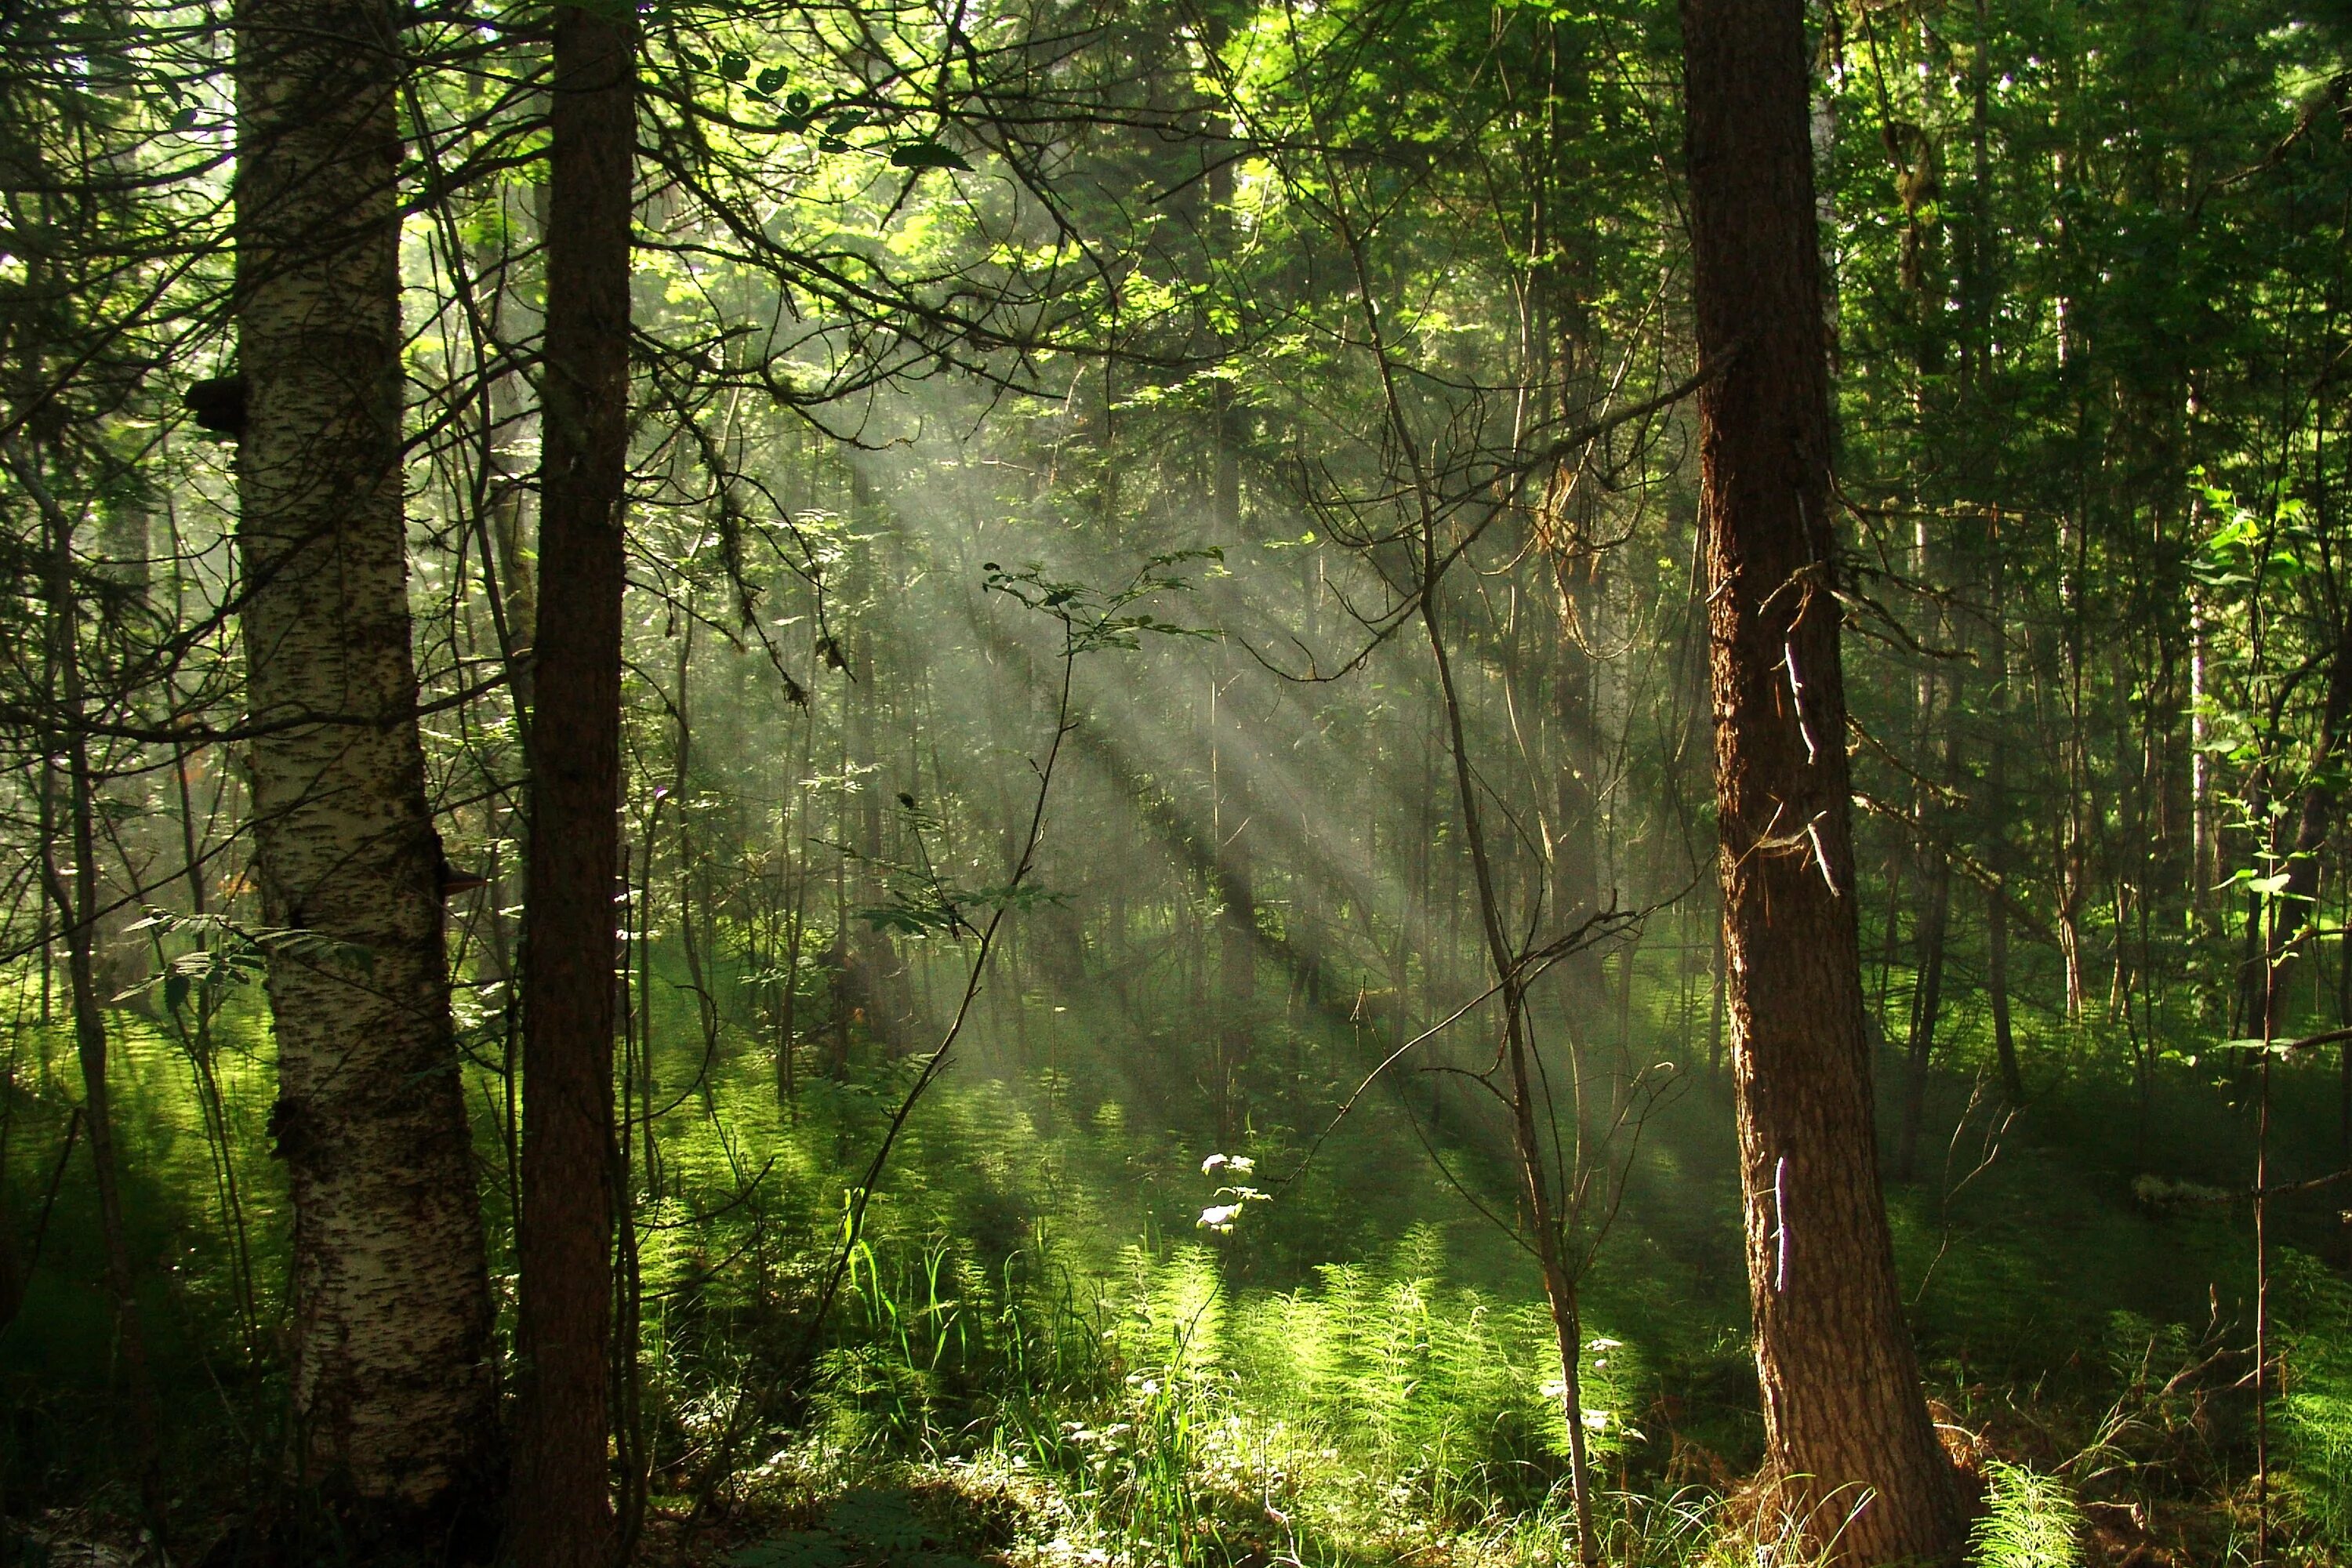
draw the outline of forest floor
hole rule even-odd
[[[1242,1568],[1387,1563],[1475,1568],[1575,1560],[1548,1323],[1526,1263],[1429,1162],[1411,1128],[1471,1187],[1492,1175],[1457,1107],[1400,1090],[1327,1134],[1321,1114],[1268,1108],[1240,1136],[1270,1196],[1222,1235],[1193,1223],[1219,1185],[1201,1170],[1214,1140],[1138,1109],[1178,1100],[1145,1050],[1034,1021],[1024,1041],[984,1037],[912,1125],[811,1366],[803,1312],[840,1236],[841,1185],[891,1105],[904,1063],[808,1085],[781,1108],[764,1060],[724,1058],[700,1095],[678,1074],[639,1212],[646,1563],[758,1568]],[[1981,1510],[1974,1563],[2204,1567],[2252,1562],[2263,1517],[2276,1568],[2352,1562],[2352,1301],[2337,1213],[2321,1191],[2273,1214],[2273,1339],[2285,1383],[2267,1403],[2268,1482],[2257,1484],[2248,1213],[2249,1118],[2234,1087],[2176,1072],[2143,1107],[2128,1085],[2074,1073],[2053,1053],[2031,1106],[2012,1119],[1958,1078],[1937,1084],[1938,1143],[1888,1199],[1930,1395]],[[1701,1072],[1655,1119],[1630,1171],[1623,1210],[1590,1278],[1584,1369],[1607,1561],[1625,1566],[1787,1563],[1771,1500],[1748,1481],[1761,1454],[1725,1088]],[[187,1561],[223,1539],[268,1463],[279,1385],[266,1327],[283,1259],[259,1041],[221,1053],[226,1150],[189,1100],[184,1061],[128,1026],[121,1063],[140,1256],[148,1260]],[[0,1485],[16,1562],[114,1562],[70,1543],[137,1544],[108,1439],[111,1368],[87,1194],[64,1186],[19,1320],[0,1334]],[[2282,1074],[2274,1120],[2274,1181],[2333,1168],[2334,1077]],[[9,1173],[17,1192],[40,1191],[58,1145],[37,1094],[19,1115]],[[1329,1104],[1349,1070],[1310,1041],[1271,1038],[1305,1105]],[[714,1474],[734,1389],[762,1375],[782,1382],[774,1415]],[[236,1173],[246,1254],[225,1239],[222,1170]],[[484,1128],[495,1221],[499,1143]]]

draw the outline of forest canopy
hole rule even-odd
[[[1540,1564],[2316,1565],[2352,1562],[2352,9],[2114,0],[6,0],[0,39],[0,1563],[732,1564],[736,1568],[1513,1568]]]

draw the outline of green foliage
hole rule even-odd
[[[1539,1500],[1562,1472],[1568,1446],[1560,1411],[1557,1352],[1548,1312],[1536,1303],[1500,1303],[1478,1290],[1445,1285],[1436,1232],[1414,1231],[1383,1267],[1327,1265],[1318,1286],[1251,1302],[1235,1333],[1235,1361],[1245,1399],[1332,1446],[1376,1488],[1402,1488],[1443,1516],[1473,1517],[1506,1500]],[[1587,1342],[1583,1372],[1587,1433],[1600,1454],[1618,1453],[1638,1437],[1626,1420],[1625,1394],[1635,1383],[1629,1348],[1603,1335]]]
[[[2277,1286],[2285,1345],[2284,1392],[2275,1405],[2294,1494],[2303,1515],[2318,1539],[2336,1552],[2352,1552],[2352,1284],[2307,1254],[2289,1250],[2279,1258]]]
[[[905,1472],[988,1474],[1023,1487],[1038,1562],[1558,1563],[1566,1436],[1551,1328],[1523,1259],[1468,1220],[1514,1184],[1472,1103],[1485,1016],[1475,1010],[1318,1141],[1368,1067],[1484,983],[1399,543],[1311,499],[1437,473],[1486,521],[1445,603],[1516,917],[1580,896],[1554,881],[1587,851],[1630,900],[1680,900],[1590,994],[1538,999],[1546,1038],[1680,1066],[1591,1284],[1580,1352],[1613,1562],[1789,1562],[1785,1541],[1724,1502],[1762,1442],[1719,1081],[1703,1084],[1715,942],[1694,415],[1687,405],[1575,455],[1574,482],[1519,458],[1689,370],[1673,6],[1408,0],[1138,9],[659,0],[642,9],[628,709],[631,816],[620,1193],[637,1285],[642,1426],[655,1489],[699,1486],[696,1469],[746,1388],[782,1385],[762,1440],[854,1486],[745,1568],[953,1562],[950,1534],[909,1524]],[[2135,1491],[2224,1512],[2250,1461],[2245,1083],[2217,1071],[2250,907],[2277,916],[2310,792],[2341,795],[2345,751],[2323,731],[2347,598],[2341,21],[2284,21],[2276,5],[1810,8],[1819,24],[1815,131],[1841,405],[1838,516],[1858,800],[1854,904],[1877,1011],[1897,1049],[1922,993],[1937,853],[1954,871],[1929,1141],[1970,1132],[1891,1194],[1909,1306],[1937,1393],[2020,1464],[1996,1468],[1982,1561],[2067,1561],[2062,1475],[2086,1500]],[[234,85],[196,14],[126,31],[114,13],[32,0],[9,61],[6,415],[87,521],[87,602],[108,900],[244,865],[232,460],[174,421],[182,372],[226,353]],[[545,196],[542,28],[419,11],[404,110],[409,498],[434,827],[468,864],[521,856],[520,682]],[[134,1252],[183,1469],[268,1473],[279,1451],[289,1226],[257,975],[266,953],[365,970],[366,952],[261,924],[248,876],[132,926],[113,1071]],[[0,1078],[0,1219],[44,1249],[0,1342],[0,1496],[13,1510],[104,1499],[117,1393],[55,928],[24,876],[7,920],[16,1025]],[[2284,1386],[2273,1409],[2282,1469],[2316,1549],[2352,1555],[2352,1304],[2323,1269],[2282,1263]],[[502,1300],[510,1305],[517,907],[448,904],[467,1099]],[[39,534],[7,482],[19,591],[2,605],[19,871],[56,823]],[[814,1322],[816,1281],[963,954],[1003,915],[999,954],[951,1083],[908,1126],[842,1297]],[[1112,649],[1033,876],[1014,876],[1003,841],[1062,655]],[[1993,1064],[1991,909],[2030,1108],[1979,1177],[1968,1082]],[[2273,1155],[2312,1172],[2336,1142],[2334,1068],[2276,1060]],[[1235,849],[1250,858],[1250,1001],[1214,994]],[[2325,928],[2287,972],[2298,1016],[2336,1012],[2333,861]],[[157,523],[135,607],[101,522]],[[1420,455],[1381,416],[1376,326]],[[2280,1205],[2280,1235],[2332,1231],[2318,1205]]]
[[[1247,1550],[1388,1552],[1522,1511],[1560,1509],[1566,1450],[1549,1319],[1540,1309],[1447,1283],[1437,1234],[1422,1229],[1379,1266],[1327,1265],[1314,1283],[1288,1292],[1234,1291],[1208,1247],[1129,1248],[1100,1295],[1084,1297],[944,1268],[936,1248],[910,1271],[866,1252],[858,1266],[850,1339],[825,1359],[821,1402],[828,1441],[874,1457],[911,1452],[1053,1479],[1073,1512],[1064,1531],[1139,1562],[1222,1561]],[[1643,1375],[1632,1348],[1602,1336],[1590,1343],[1585,1364],[1590,1434],[1600,1455],[1631,1455],[1642,1441],[1623,1414]],[[832,1550],[824,1536],[788,1540],[779,1551]]]
[[[2081,1568],[2083,1517],[2068,1488],[2058,1479],[2013,1464],[1996,1460],[1988,1467],[1988,1491],[1984,1511],[1970,1530],[1970,1568]]]

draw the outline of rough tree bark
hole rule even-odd
[[[607,1386],[612,1288],[613,1067],[616,977],[614,899],[619,863],[620,731],[635,38],[630,14],[565,6],[556,10],[546,261],[547,310],[543,361],[540,597],[534,638],[536,712],[524,963],[525,1034],[518,1342],[522,1360],[513,1547],[520,1568],[609,1568],[616,1548],[609,1493]]]
[[[1702,537],[1707,563],[1723,899],[1748,1263],[1770,1467],[1810,1536],[1850,1565],[1950,1558],[1960,1542],[1954,1483],[1927,1415],[1900,1300],[1879,1182],[1859,960],[1830,489],[1831,427],[1801,0],[1683,0],[1694,300],[1701,360],[1719,373],[1701,389]]]
[[[398,270],[399,27],[388,0],[240,0],[235,12],[239,154],[236,225],[240,369],[239,540],[246,591],[242,617],[253,715],[264,723],[317,715],[319,721],[263,730],[247,752],[264,921],[303,934],[273,946],[267,969],[280,1071],[270,1131],[288,1167],[295,1211],[291,1372],[296,1474],[338,1514],[340,1538],[370,1552],[439,1537],[491,1497],[497,1417],[489,1293],[469,1141],[448,1004],[440,847],[425,795],[406,590]]]

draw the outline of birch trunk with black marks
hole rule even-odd
[[[239,145],[236,305],[243,397],[239,477],[243,622],[253,719],[265,727],[247,753],[264,922],[297,934],[272,944],[267,971],[281,1080],[270,1130],[289,1172],[295,1213],[290,1365],[295,1473],[339,1514],[338,1538],[362,1551],[414,1545],[424,1520],[446,1530],[488,1496],[496,1451],[496,1395],[484,1242],[447,995],[440,847],[426,798],[405,574],[397,210],[399,30],[385,0],[240,0],[235,12]]]
[[[1770,1469],[1807,1537],[1842,1564],[1949,1561],[1962,1542],[1953,1478],[1927,1415],[1897,1284],[1879,1178],[1859,956],[1830,477],[1832,437],[1801,0],[1683,0],[1694,307],[1701,361],[1718,374],[1701,389],[1702,541],[1707,566],[1722,889],[1747,1255]]]

